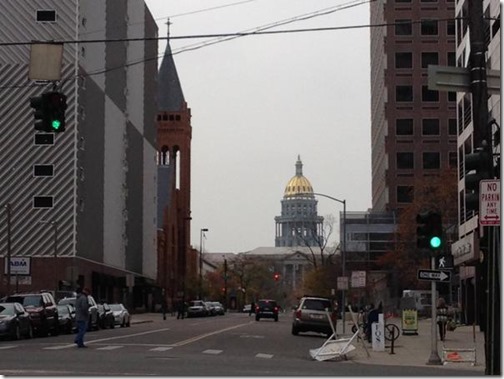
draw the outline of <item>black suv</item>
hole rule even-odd
[[[16,302],[21,304],[30,315],[32,321],[32,325],[36,334],[44,336],[48,335],[49,333],[54,336],[59,334],[59,327],[58,312],[56,304],[52,295],[46,292],[42,293],[16,294],[9,296],[4,301],[8,303]]]
[[[323,333],[328,336],[332,335],[333,331],[328,316],[328,314],[334,326],[336,325],[337,312],[334,308],[331,299],[322,297],[312,296],[306,296],[301,298],[299,305],[294,307],[292,329],[292,334],[297,336],[299,332],[314,332]]]
[[[262,299],[257,302],[255,312],[255,320],[258,321],[262,318],[273,318],[276,323],[278,320],[278,314],[279,308],[275,300],[267,299]]]

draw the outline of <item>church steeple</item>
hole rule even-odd
[[[158,111],[165,112],[179,111],[184,108],[185,100],[172,54],[169,37],[168,39],[164,55],[159,71],[158,78]],[[168,18],[167,25],[168,25],[167,32],[168,38],[170,34],[170,26],[172,24]]]

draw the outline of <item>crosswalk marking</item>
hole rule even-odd
[[[202,352],[205,354],[211,354],[216,355],[222,353],[222,350],[219,350],[209,349]]]
[[[114,350],[119,349],[124,347],[125,346],[120,346],[114,345],[116,346],[107,346],[98,348],[95,350]]]
[[[71,348],[77,346],[74,344],[71,344],[67,345],[61,345],[55,346],[45,347],[42,349],[49,350],[58,350]]]
[[[167,351],[173,348],[171,347],[158,347],[150,349],[150,351]]]
[[[254,357],[258,358],[262,358],[269,359],[273,357],[273,355],[271,354],[267,354],[259,353]]]
[[[0,346],[0,349],[7,350],[5,349],[10,349],[18,347],[18,345],[9,345],[5,346]]]

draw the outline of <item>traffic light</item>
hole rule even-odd
[[[48,113],[47,109],[46,98],[42,95],[30,98],[30,105],[34,110],[34,126],[35,130],[42,131],[48,131]]]
[[[479,211],[479,184],[481,180],[487,179],[491,179],[491,155],[487,150],[481,147],[475,149],[473,153],[465,155],[464,159],[465,169],[465,186],[466,192],[465,197],[466,211]]]
[[[277,273],[276,272],[273,276],[274,280],[277,281],[280,279],[280,275]]]
[[[67,106],[66,99],[68,98],[63,94],[59,92],[48,92],[30,99],[30,105],[34,110],[34,117],[35,121],[34,126],[35,130],[52,133],[57,133],[65,131],[65,113]]]
[[[417,226],[417,247],[420,249],[429,249],[433,251],[438,251],[442,249],[443,245],[443,235],[442,218],[440,213],[435,211],[430,211],[419,213],[416,218]]]
[[[49,123],[50,131],[56,133],[63,132],[65,129],[65,113],[67,106],[66,100],[67,98],[65,95],[59,92],[50,92],[45,94],[47,97]]]

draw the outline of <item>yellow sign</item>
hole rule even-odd
[[[418,313],[416,309],[404,309],[402,312],[402,328],[403,334],[417,334],[418,328]]]

